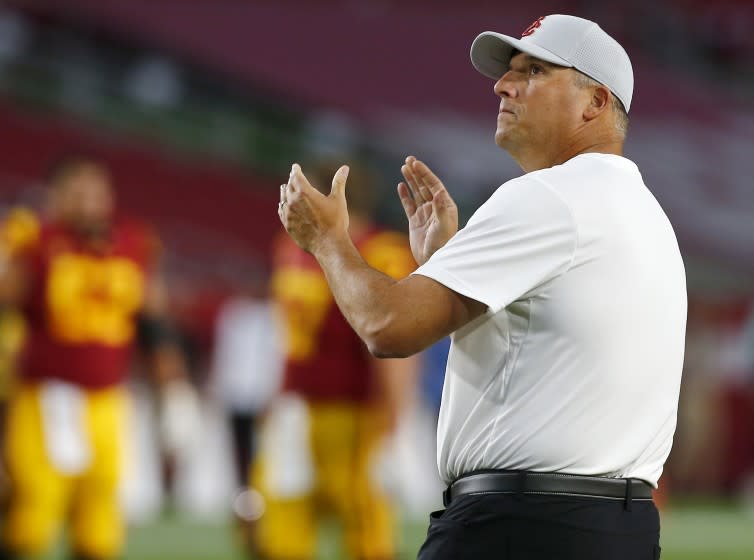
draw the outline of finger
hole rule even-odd
[[[281,184],[280,187],[280,201],[281,203],[285,200],[286,192],[285,193],[287,185],[285,184]]]
[[[293,192],[299,189],[297,183],[298,182],[296,170],[301,168],[298,165],[294,163],[291,168],[287,185],[287,192]]]
[[[349,172],[349,168],[347,165],[343,165],[338,169],[333,178],[331,186],[330,196],[341,197],[345,197],[346,184]]]
[[[402,182],[397,185],[397,191],[401,202],[407,217],[409,218],[413,216],[416,211],[417,206],[410,193],[409,188],[407,184]]]
[[[418,195],[419,184],[411,168],[412,165],[415,160],[415,156],[407,156],[405,160],[404,164],[401,169],[403,175],[406,180],[408,187],[409,185],[410,190],[414,191],[413,195]]]
[[[423,181],[422,176],[415,171],[414,167],[418,159],[414,156],[410,156],[406,158],[406,163],[412,176],[413,176],[418,188],[423,187]]]
[[[409,164],[401,166],[401,172],[412,194],[414,199],[418,204],[426,201],[420,191],[421,186],[414,174]]]
[[[413,202],[416,203],[411,188],[406,182],[400,181],[397,186],[399,195],[406,197]]]
[[[313,191],[318,192],[309,182],[305,176],[299,164],[295,163],[292,166],[288,186],[288,190],[292,192],[302,191],[301,192]]]
[[[292,186],[293,179],[294,173],[293,167],[292,165],[289,175],[287,183],[285,185],[284,191],[285,191],[289,190]]]
[[[416,179],[411,168],[413,163],[415,160],[415,156],[409,156],[405,158],[404,164],[402,167],[402,172],[404,172],[404,175],[409,183],[409,187],[414,187],[410,183],[415,182]]]
[[[433,195],[439,194],[441,192],[445,191],[445,187],[441,181],[430,169],[426,164],[419,160],[415,160],[412,165],[412,170],[417,179],[423,187],[427,188]]]
[[[292,216],[298,215],[294,208],[288,202],[284,202],[279,204],[278,209],[278,214],[281,222],[285,229],[290,232],[292,225]]]
[[[406,165],[408,166],[409,170],[413,177],[416,184],[416,188],[422,200],[427,201],[432,201],[432,193],[421,174],[417,173],[415,167],[418,160],[413,156],[406,157]]]

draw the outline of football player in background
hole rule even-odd
[[[26,335],[26,325],[22,311],[15,306],[1,303],[5,299],[0,296],[0,446],[2,446],[6,405],[15,379],[19,355]],[[39,222],[35,214],[25,207],[17,206],[9,209],[3,216],[0,226],[0,275],[17,253],[23,250],[39,236]],[[5,511],[9,496],[9,483],[4,461],[0,458],[0,511]]]
[[[193,393],[187,384],[184,362],[166,317],[166,291],[158,267],[159,242],[142,224],[115,219],[115,198],[108,169],[100,162],[86,157],[68,157],[55,165],[49,175],[50,216],[37,233],[7,264],[0,280],[0,295],[4,303],[22,309],[27,325],[27,338],[19,367],[19,377],[9,399],[6,415],[4,450],[11,490],[9,507],[3,523],[0,559],[24,558],[48,550],[63,522],[69,522],[71,557],[80,560],[107,560],[121,556],[126,531],[117,499],[126,428],[127,398],[124,383],[137,336],[148,345],[148,361],[165,402],[191,401]],[[168,408],[191,409],[171,404]]]
[[[318,523],[330,514],[341,524],[347,556],[356,560],[386,560],[396,557],[391,506],[376,476],[378,453],[403,411],[414,400],[419,366],[415,358],[406,360],[374,360],[338,310],[326,280],[315,259],[286,236],[279,239],[273,259],[272,292],[284,315],[287,336],[285,373],[282,390],[265,419],[253,482],[264,498],[264,511],[256,525],[253,540],[257,554],[266,560],[305,560],[315,558]],[[379,228],[369,221],[373,193],[366,170],[351,169],[359,176],[351,182],[358,188],[349,189],[350,233],[365,260],[391,277],[402,278],[414,270],[415,263],[404,235]],[[316,169],[314,184],[327,189],[335,167],[322,163],[307,167]]]

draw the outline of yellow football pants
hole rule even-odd
[[[127,410],[127,396],[121,387],[85,392],[83,411],[91,460],[85,470],[76,476],[64,475],[52,464],[46,449],[39,386],[23,385],[17,388],[9,403],[6,428],[5,453],[11,485],[11,499],[9,511],[3,525],[3,539],[6,547],[16,554],[35,555],[45,551],[52,544],[64,522],[69,522],[72,549],[78,554],[90,558],[106,560],[120,556],[124,541],[124,525],[118,502],[118,493],[125,418]]]
[[[252,486],[260,491],[265,500],[265,510],[256,527],[255,544],[265,560],[310,560],[316,556],[318,524],[324,514],[333,514],[342,526],[346,550],[351,560],[388,560],[394,557],[393,520],[388,502],[373,480],[374,456],[384,432],[384,422],[378,411],[354,404],[309,404],[309,435],[312,464],[314,468],[314,487],[311,493],[293,498],[282,499],[271,494],[264,483],[266,469],[276,469],[263,455],[258,458],[252,477]]]

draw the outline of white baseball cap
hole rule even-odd
[[[481,33],[474,41],[471,48],[471,61],[475,68],[484,75],[497,80],[508,70],[512,52],[516,50],[553,64],[576,69],[607,87],[623,104],[627,112],[630,108],[634,82],[632,66],[628,55],[619,43],[592,21],[570,15],[547,15],[539,18],[524,31],[520,39],[489,31]]]

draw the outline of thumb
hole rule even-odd
[[[332,183],[331,189],[330,196],[341,197],[345,197],[346,182],[349,172],[349,168],[347,165],[343,165],[338,169],[333,178]]]

